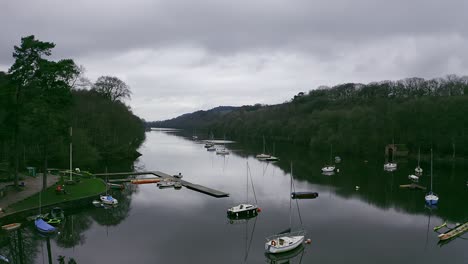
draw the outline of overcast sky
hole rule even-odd
[[[118,76],[130,86],[133,94],[129,103],[136,114],[148,120],[162,120],[198,110],[206,110],[220,105],[271,104],[284,102],[300,91],[306,92],[321,85],[333,85],[345,82],[367,82],[385,80],[394,80],[414,76],[428,78],[440,77],[450,73],[464,75],[468,74],[468,1],[462,0],[239,0],[232,1],[218,0],[83,0],[75,1],[53,0],[1,0],[0,5],[0,70],[7,71],[13,62],[12,55],[14,45],[19,45],[21,37],[33,34],[40,40],[55,42],[54,58],[70,58],[86,68],[86,76],[94,81],[101,75]]]

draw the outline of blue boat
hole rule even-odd
[[[2,255],[0,255],[0,264],[1,262],[10,263],[9,259],[6,257]]]
[[[39,218],[35,220],[35,225],[37,230],[42,233],[46,234],[50,234],[55,232],[56,230],[56,228],[46,222],[41,218]]]

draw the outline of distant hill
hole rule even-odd
[[[212,109],[204,111],[202,110],[191,113],[184,114],[175,118],[167,120],[161,121],[154,121],[146,123],[147,127],[175,128],[205,128],[211,125],[213,121],[218,119],[235,110],[240,107],[228,106],[219,106]]]
[[[276,140],[288,141],[326,151],[332,144],[335,151],[360,154],[382,152],[385,145],[392,142],[406,144],[411,156],[421,145],[421,152],[428,153],[431,146],[438,157],[468,157],[468,94],[468,77],[449,75],[445,77],[426,80],[421,78],[408,78],[396,81],[373,82],[368,84],[347,83],[329,87],[322,86],[308,92],[295,95],[287,102],[275,105],[260,105],[236,107],[221,107],[206,111],[200,111],[157,123],[158,126],[191,129],[202,129],[218,134],[225,134],[230,138],[261,138],[265,136],[269,141]]]

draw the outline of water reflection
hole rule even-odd
[[[185,180],[231,193],[229,198],[218,199],[183,188],[179,190],[160,190],[154,185],[134,186],[114,195],[119,201],[119,207],[107,210],[90,206],[65,213],[66,220],[59,236],[49,239],[53,260],[60,256],[74,257],[78,263],[133,263],[137,258],[139,263],[283,263],[341,263],[345,260],[351,263],[412,263],[417,255],[418,262],[431,263],[446,262],[449,258],[451,263],[464,263],[468,257],[465,243],[452,243],[442,251],[437,245],[437,233],[431,231],[433,225],[446,219],[452,222],[460,222],[468,217],[466,178],[463,168],[440,167],[433,173],[436,190],[443,199],[438,209],[430,212],[424,208],[423,192],[400,189],[399,185],[408,182],[407,173],[414,170],[415,161],[399,162],[397,171],[387,173],[382,170],[382,160],[374,160],[368,157],[348,157],[341,154],[340,172],[330,176],[322,175],[320,169],[329,153],[316,153],[296,147],[276,143],[276,155],[280,157],[280,161],[273,163],[258,161],[254,156],[263,147],[247,143],[233,143],[225,146],[231,149],[231,155],[221,156],[206,151],[203,145],[177,135],[154,131],[147,134],[147,140],[140,151],[143,155],[135,166],[149,170],[159,170],[171,174],[182,173]],[[301,213],[304,224],[313,243],[299,248],[295,256],[279,259],[280,256],[264,256],[265,237],[289,225],[288,213],[289,203],[289,164],[292,159],[295,167],[294,184],[298,190],[319,192],[319,197],[313,200],[301,201]],[[226,209],[245,200],[245,161],[249,162],[258,202],[263,211],[257,218],[234,220],[226,219]],[[25,263],[41,263],[41,243],[47,243],[30,230],[22,228],[23,246],[23,257],[32,259],[28,262],[25,258]],[[10,254],[9,247],[2,235],[0,239],[0,254]],[[429,178],[423,176],[420,180],[420,185],[427,185]],[[357,192],[355,186],[361,186]]]

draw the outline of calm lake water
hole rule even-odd
[[[446,221],[450,226],[468,219],[468,192],[466,167],[434,164],[434,189],[440,196],[438,209],[426,209],[424,202],[425,192],[402,189],[398,185],[410,183],[407,177],[417,165],[415,160],[398,161],[398,170],[392,173],[383,171],[383,158],[341,156],[340,172],[331,176],[322,175],[320,169],[329,158],[329,153],[319,154],[278,147],[276,153],[282,160],[274,163],[258,161],[254,157],[262,148],[261,144],[228,144],[232,154],[223,157],[207,151],[203,145],[176,133],[153,131],[147,133],[147,139],[140,151],[142,155],[135,165],[138,170],[156,170],[172,174],[181,172],[185,180],[231,193],[229,198],[216,198],[184,188],[180,190],[158,188],[153,184],[134,186],[114,195],[119,199],[119,207],[111,209],[89,207],[66,212],[67,218],[58,235],[49,239],[40,237],[31,225],[23,227],[17,232],[2,235],[0,253],[9,257],[13,263],[56,263],[59,255],[74,259],[79,263],[325,263],[468,263],[468,235],[439,246],[437,235],[432,229]],[[319,195],[318,199],[298,201],[303,225],[312,243],[276,260],[264,254],[264,238],[289,227],[289,207],[290,165],[291,160],[293,164],[294,185],[297,191],[317,191]],[[226,209],[247,200],[247,162],[250,169],[258,205],[263,210],[256,218],[232,222],[226,218]],[[429,186],[429,164],[423,163],[424,175],[420,181],[420,185]],[[293,227],[300,226],[299,216],[293,201]],[[251,187],[248,193],[250,203],[255,201]]]

